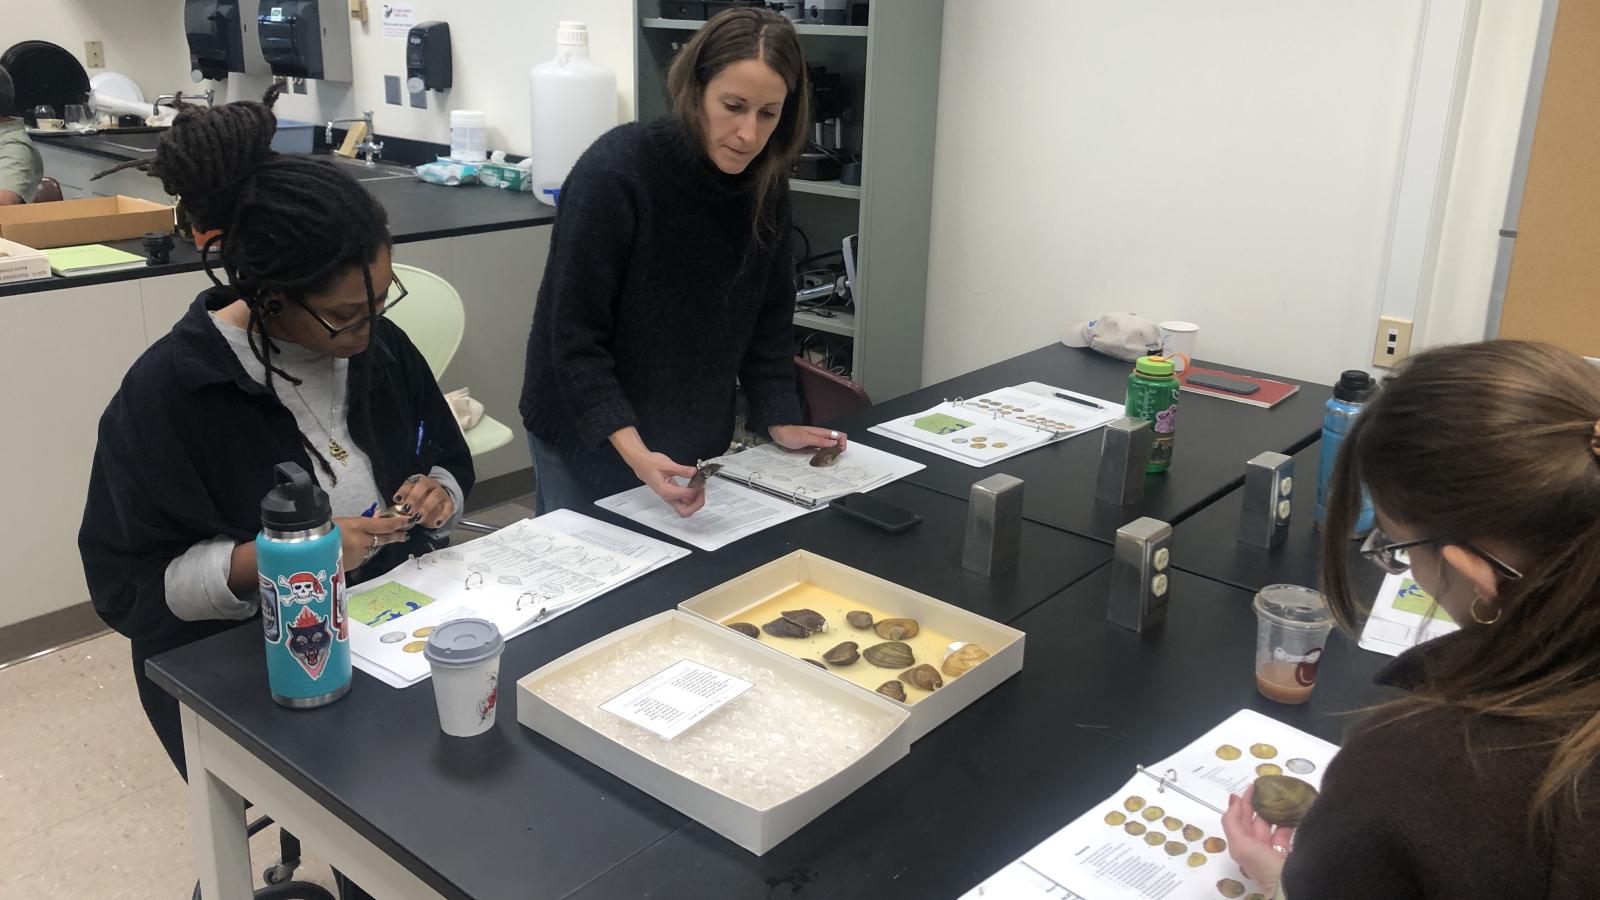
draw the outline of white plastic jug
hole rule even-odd
[[[617,125],[616,77],[614,73],[590,60],[586,24],[579,22],[562,22],[558,30],[558,53],[554,60],[535,66],[530,73],[530,92],[532,135],[532,183],[534,195],[543,203],[554,206],[561,186],[577,160],[595,139]]]

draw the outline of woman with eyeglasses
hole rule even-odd
[[[79,544],[93,605],[106,623],[131,639],[136,683],[147,715],[180,773],[185,765],[176,701],[145,678],[144,659],[255,617],[259,609],[254,538],[260,528],[260,502],[273,485],[274,464],[296,461],[329,493],[350,585],[387,571],[408,557],[443,545],[474,479],[469,449],[425,361],[401,330],[382,315],[405,297],[405,288],[393,272],[386,212],[353,178],[328,162],[272,153],[274,88],[264,100],[182,111],[144,167],[183,201],[198,229],[222,232],[206,248],[207,271],[217,286],[201,294],[171,332],[152,345],[132,367],[102,417]]]
[[[1367,610],[1348,573],[1362,483],[1374,498],[1378,526],[1358,552],[1393,574],[1408,570],[1462,630],[1410,649],[1385,669],[1378,680],[1403,692],[1359,723],[1325,773],[1321,794],[1298,829],[1274,828],[1253,814],[1248,796],[1232,798],[1223,822],[1232,855],[1251,878],[1293,900],[1360,897],[1571,898],[1600,896],[1600,624],[1600,369],[1563,350],[1535,343],[1497,341],[1432,350],[1405,361],[1351,429],[1335,468],[1323,541],[1324,593],[1341,628],[1356,635]]]

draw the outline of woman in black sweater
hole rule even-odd
[[[793,26],[774,12],[749,8],[727,11],[705,24],[679,53],[667,76],[675,114],[653,123],[624,125],[602,136],[578,161],[562,188],[546,274],[538,295],[529,341],[520,410],[530,438],[537,480],[539,512],[582,505],[644,483],[686,517],[703,505],[705,489],[676,481],[693,475],[696,462],[725,453],[733,434],[736,384],[749,401],[749,426],[789,448],[843,446],[845,435],[802,425],[793,372],[793,267],[787,173],[803,144],[808,114],[806,67]]]
[[[1392,573],[1407,569],[1463,629],[1408,650],[1378,680],[1407,692],[1360,724],[1328,768],[1318,798],[1298,830],[1275,828],[1254,816],[1247,798],[1234,798],[1223,820],[1232,854],[1249,876],[1286,898],[1588,898],[1600,895],[1600,788],[1596,780],[1600,743],[1600,370],[1569,352],[1541,344],[1498,341],[1442,348],[1408,359],[1354,425],[1341,451],[1332,484],[1323,547],[1325,592],[1340,626],[1355,634],[1365,611],[1346,570],[1363,482],[1377,506],[1377,527],[1359,553]]]

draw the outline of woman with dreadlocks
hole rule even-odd
[[[243,102],[182,112],[143,167],[184,203],[198,229],[221,231],[203,256],[216,287],[201,294],[180,321],[133,365],[102,417],[79,544],[93,606],[106,623],[130,639],[140,701],[170,757],[185,772],[177,702],[144,677],[144,659],[235,625],[258,614],[255,538],[260,526],[259,503],[273,485],[273,465],[294,460],[317,478],[330,497],[351,585],[444,543],[474,478],[469,449],[425,361],[401,330],[382,316],[406,294],[393,272],[386,212],[356,181],[327,162],[272,153],[274,88],[261,103]],[[374,516],[394,504],[400,515]]]

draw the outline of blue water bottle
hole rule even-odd
[[[1326,495],[1340,447],[1354,420],[1362,411],[1376,389],[1376,382],[1366,371],[1348,370],[1342,373],[1331,398],[1326,404],[1321,437],[1321,451],[1315,503],[1315,524],[1319,528],[1324,524]],[[1364,535],[1374,528],[1374,508],[1370,497],[1363,488],[1360,513],[1355,524],[1356,536]]]
[[[349,690],[352,679],[340,530],[332,521],[328,495],[294,462],[275,466],[275,486],[261,502],[262,530],[256,540],[261,607],[270,690],[274,701],[292,708],[320,707],[337,700]]]

